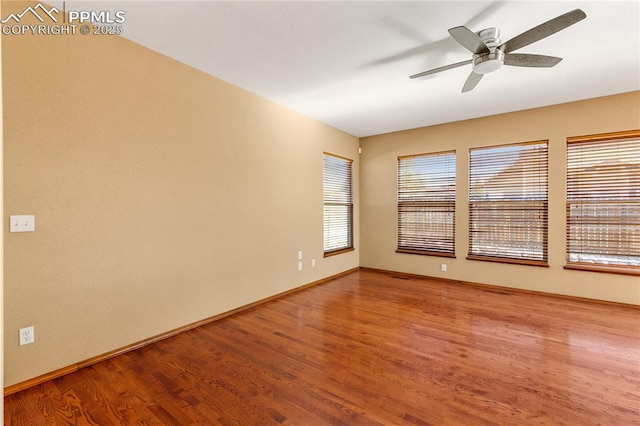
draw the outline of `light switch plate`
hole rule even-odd
[[[35,232],[35,215],[10,215],[10,232]]]

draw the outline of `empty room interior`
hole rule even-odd
[[[1,1],[3,204],[3,417],[6,425],[89,424],[487,425],[492,424],[640,425],[640,3],[636,1],[420,1],[414,2],[322,1],[139,1]]]

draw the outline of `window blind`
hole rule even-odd
[[[400,157],[398,157],[398,252],[447,256],[454,256],[455,246],[455,203],[456,155],[455,151]]]
[[[491,260],[538,265],[547,265],[548,195],[548,152],[547,141],[540,141],[470,149],[469,212],[469,259],[484,260]]]
[[[353,248],[353,205],[352,160],[325,153],[323,165],[323,203],[324,255],[336,254]]]
[[[567,265],[587,265],[622,268],[630,268],[640,272],[640,130],[628,132],[572,138],[567,139]]]

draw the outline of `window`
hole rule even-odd
[[[327,256],[353,250],[353,212],[352,179],[352,160],[325,153],[323,167],[323,197],[324,207],[323,211],[324,243],[324,255]]]
[[[402,157],[398,157],[398,247],[397,252],[404,253],[424,254],[454,257],[455,207],[455,200],[456,156],[455,151]]]
[[[567,268],[606,270],[640,275],[640,130],[638,131],[570,138],[567,141]]]
[[[547,141],[539,141],[490,147],[470,149],[469,224],[469,252],[468,259],[481,260],[490,260],[542,266],[547,266],[548,192],[548,168]]]

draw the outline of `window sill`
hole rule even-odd
[[[419,250],[403,249],[397,248],[396,253],[410,254],[419,255],[435,256],[439,257],[456,258],[455,254],[452,253],[434,252],[435,251]]]
[[[622,266],[618,267],[602,265],[578,264],[572,263],[564,266],[564,269],[571,270],[577,270],[593,272],[616,274],[636,276],[640,276],[640,267],[626,267]]]
[[[333,256],[348,252],[350,252],[356,250],[352,247],[349,248],[341,249],[328,252],[325,252],[323,255],[324,258]]]
[[[546,261],[541,261],[521,259],[504,258],[498,257],[494,257],[474,255],[468,255],[466,259],[469,260],[488,261],[493,262],[513,264],[532,266],[543,267],[550,267]]]

